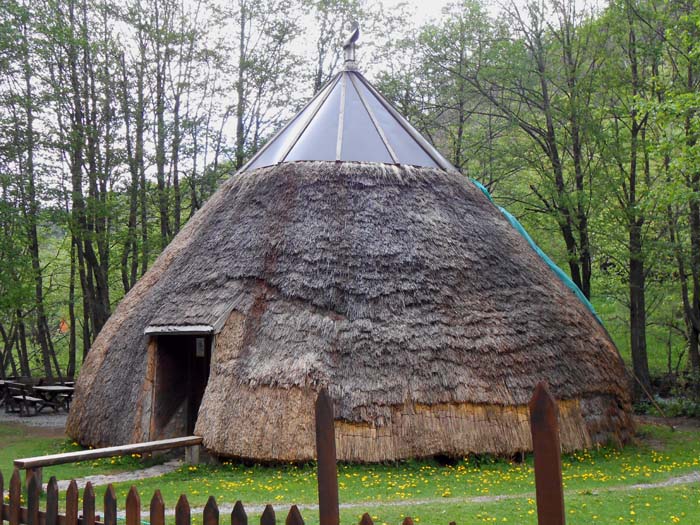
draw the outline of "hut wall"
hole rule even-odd
[[[234,310],[215,342],[210,380],[205,393],[195,433],[204,437],[204,446],[217,455],[273,461],[306,461],[315,457],[314,405],[316,394],[312,384],[305,388],[241,384],[232,376],[228,366],[247,351],[246,329],[252,318]],[[509,455],[532,448],[527,405],[512,405],[457,403],[426,404],[407,402],[385,407],[385,413],[391,414],[374,424],[336,420],[337,457],[342,461],[373,462],[438,455],[461,456],[471,453],[489,453],[497,455]],[[630,440],[634,426],[626,407],[620,406],[614,396],[603,394],[584,399],[578,398],[558,401],[562,447],[566,452],[612,441],[616,444]]]
[[[433,406],[409,404],[391,408],[392,418],[380,426],[336,420],[336,444],[338,460],[356,462],[373,462],[440,455],[458,457],[473,453],[488,453],[498,455],[508,455],[532,449],[527,405],[507,406],[483,404],[446,404]],[[314,437],[314,412],[315,392],[298,388],[283,389],[264,387],[250,388],[241,386],[236,404],[216,412],[218,408],[211,403],[205,416],[207,423],[199,426],[196,433],[204,436],[204,446],[217,455],[234,457],[255,458],[265,461],[305,461],[315,458]],[[605,418],[599,416],[589,419],[584,407],[607,405],[605,399],[598,398],[587,400],[573,399],[558,402],[562,449],[569,451],[630,439],[633,426],[624,411],[609,409]]]

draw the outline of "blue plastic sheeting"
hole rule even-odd
[[[536,253],[550,268],[563,283],[566,286],[570,289],[594,316],[599,323],[603,325],[602,321],[597,314],[593,306],[578,287],[564,271],[560,268],[541,250],[523,227],[515,217],[502,207],[497,206],[500,211],[508,221],[520,234],[528,243]],[[471,179],[474,185],[481,190],[488,199],[496,206],[487,188],[478,181]]]
[[[482,192],[488,199],[491,202],[495,204],[492,198],[488,189],[482,184],[478,181],[474,179],[470,179],[473,184],[479,188]]]

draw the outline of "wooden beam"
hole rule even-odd
[[[166,326],[147,326],[144,330],[144,335],[169,335],[173,334],[182,335],[209,335],[214,333],[214,327],[210,325],[186,325],[182,326],[174,325],[170,325]]]
[[[24,469],[63,464],[108,457],[118,456],[156,451],[182,447],[188,447],[202,444],[203,438],[199,436],[182,437],[118,446],[79,451],[59,454],[49,455],[18,459],[14,460],[14,466],[20,469]]]

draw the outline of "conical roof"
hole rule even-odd
[[[354,62],[349,62],[345,69],[333,77],[300,112],[281,129],[241,171],[245,171],[286,162],[305,161],[351,161],[410,165],[435,168],[451,171],[457,171],[367,80],[354,66]]]

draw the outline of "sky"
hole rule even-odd
[[[412,6],[414,11],[416,20],[419,25],[433,18],[439,18],[442,8],[451,3],[455,3],[459,0],[374,0],[386,7],[392,7],[402,3],[406,3]],[[498,2],[490,0],[485,2],[488,7],[488,12],[493,15],[499,12]],[[524,0],[517,0],[516,4],[525,4]]]
[[[396,6],[401,3],[405,3],[411,5],[414,12],[417,26],[433,18],[439,18],[442,8],[451,3],[456,3],[460,0],[369,0],[369,2],[377,2],[387,7],[391,7]],[[512,2],[509,0],[485,0],[484,4],[487,6],[487,11],[490,15],[494,16],[498,15],[501,10],[500,5]],[[592,6],[598,8],[607,3],[607,0],[578,0],[576,3],[579,9]],[[519,7],[525,6],[528,0],[515,0],[515,4]]]
[[[411,5],[414,11],[417,24],[418,26],[432,18],[438,18],[441,13],[441,9],[449,3],[454,3],[454,0],[378,0],[378,2],[386,7],[394,7],[401,3],[405,3]]]

